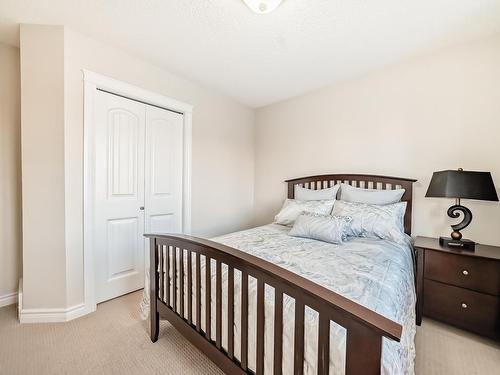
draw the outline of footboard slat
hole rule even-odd
[[[265,321],[264,298],[264,283],[261,279],[257,279],[257,314],[256,347],[256,375],[263,375],[264,371],[264,327]]]
[[[330,344],[330,321],[328,317],[325,317],[325,314],[320,314],[319,318],[318,339],[318,375],[329,375],[329,366]]]
[[[187,257],[187,276],[188,284],[187,288],[188,308],[188,324],[191,325],[192,323],[192,301],[193,295],[192,290],[192,253],[189,249],[187,252],[188,259]]]
[[[159,292],[159,296],[163,301],[164,295],[164,267],[163,263],[164,255],[164,246],[158,246],[159,256],[159,287],[158,285]]]
[[[166,252],[165,259],[165,267],[163,272],[165,273],[165,285],[166,291],[165,296],[165,300],[167,304],[170,304],[170,252],[170,246],[165,246],[165,254]]]
[[[180,315],[183,319],[184,317],[184,305],[185,301],[184,294],[185,294],[184,287],[184,250],[181,246],[181,248],[179,248],[179,299]]]
[[[201,333],[201,266],[200,253],[197,253],[196,256],[195,268],[196,288],[196,294],[195,298],[196,302],[196,327],[197,331]]]
[[[206,339],[211,340],[211,259],[206,255],[205,262],[205,321],[206,323],[205,330]]]
[[[241,275],[241,360],[241,367],[246,371],[248,367],[248,310],[248,274],[242,270]]]
[[[172,304],[173,310],[177,312],[177,249],[174,245],[172,248]]]
[[[228,319],[227,323],[228,341],[228,356],[230,359],[234,359],[234,269],[232,266],[228,266]]]
[[[330,325],[332,320],[347,330],[345,368],[345,375],[371,375],[380,374],[382,337],[399,341],[401,334],[401,326],[364,307],[310,281],[263,260],[223,245],[186,236],[157,235],[151,237],[150,270],[151,338],[154,342],[158,338],[159,316],[165,317],[228,374],[263,374],[267,359],[273,358],[273,374],[282,375],[283,351],[292,351],[291,347],[283,347],[284,337],[290,337],[289,331],[284,334],[284,295],[295,300],[295,316],[293,346],[293,372],[297,375],[304,374],[305,322],[305,308],[315,310],[319,315],[317,355],[317,374],[328,375],[330,362]],[[266,302],[266,287],[274,288],[274,345],[272,349],[266,347],[265,337],[266,315]],[[249,276],[256,280],[256,330],[249,336],[249,293],[255,293],[253,281],[249,292]],[[235,306],[239,304],[241,297],[241,315],[239,320],[240,336],[240,356],[235,355]],[[226,265],[227,269],[227,321],[224,322],[223,295]],[[241,281],[237,284],[242,294],[235,296],[235,269],[241,273]],[[249,345],[255,353],[255,368],[249,368]],[[214,339],[212,341],[212,301],[215,306]],[[225,323],[227,328],[227,350],[222,346]],[[205,326],[202,330],[202,298],[204,298]],[[201,274],[201,256],[205,261],[205,275]],[[193,307],[196,314],[196,325],[193,326]],[[215,282],[214,298],[212,300],[212,281]],[[211,268],[212,258],[215,262],[214,275]],[[187,256],[187,271],[184,261]]]
[[[274,364],[274,375],[282,375],[282,353],[283,347],[282,343],[283,329],[283,292],[279,289],[275,287],[275,301],[274,306],[275,310],[274,315],[274,360],[273,358]]]
[[[294,375],[302,375],[304,368],[304,311],[305,307],[302,301],[295,299],[295,319],[294,342]]]
[[[222,270],[221,263],[218,259],[216,262],[216,302],[215,300],[216,306],[216,347],[221,350],[222,344],[222,274],[221,276]]]

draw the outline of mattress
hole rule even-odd
[[[382,352],[382,374],[414,374],[415,340],[415,294],[411,243],[401,244],[379,239],[355,238],[338,245],[307,239],[288,236],[289,227],[271,224],[214,238],[212,240],[235,248],[271,262],[340,294],[398,323],[403,326],[401,343],[383,337]],[[304,374],[317,374],[318,313],[306,307],[305,315]],[[273,373],[274,301],[274,288],[265,286],[265,354],[265,373]],[[346,329],[332,322],[330,329],[330,374],[344,374]],[[248,338],[248,361],[250,369],[255,370],[256,354],[256,280],[249,277]],[[294,300],[285,295],[283,302],[283,348],[294,348]],[[234,290],[235,294],[234,349],[236,358],[240,359],[241,274],[235,269]],[[212,260],[211,269],[212,278],[211,293],[212,339],[215,339],[215,261]],[[222,265],[223,321],[227,321],[227,267]],[[283,374],[293,374],[293,350],[283,349]],[[201,295],[201,326],[205,331],[204,300],[205,260],[202,256]],[[223,323],[222,346],[227,349],[227,326]],[[193,307],[196,302],[193,291]],[[198,317],[193,316],[194,323]],[[187,290],[186,279],[184,285]]]

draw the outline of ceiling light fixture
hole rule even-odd
[[[243,0],[246,5],[254,12],[258,14],[264,14],[269,13],[276,9],[282,2],[284,0]]]

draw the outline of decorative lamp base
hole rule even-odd
[[[439,244],[442,246],[446,246],[450,248],[453,248],[457,250],[475,251],[475,242],[470,240],[466,239],[455,240],[449,237],[440,237],[439,240]]]

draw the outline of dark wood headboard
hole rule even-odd
[[[287,180],[288,186],[288,199],[294,199],[295,186],[300,186],[311,189],[317,190],[330,187],[340,182],[347,183],[355,187],[385,190],[390,190],[400,188],[406,189],[401,201],[407,202],[406,210],[404,220],[404,229],[406,234],[411,235],[412,219],[412,206],[413,184],[418,180],[413,179],[372,175],[350,174],[329,174],[327,175],[322,175],[303,177]]]

